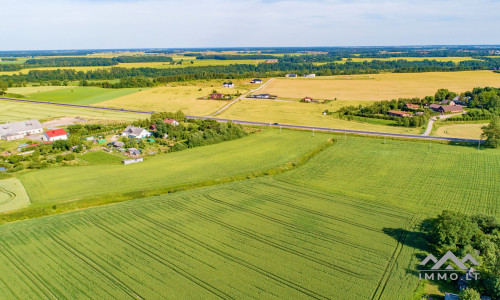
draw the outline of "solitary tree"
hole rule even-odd
[[[496,148],[500,147],[500,126],[499,117],[493,117],[489,125],[482,127],[483,132],[481,136],[482,138],[486,138],[486,144],[491,147]]]
[[[0,81],[0,95],[4,95],[8,88],[8,83],[4,81]]]
[[[480,296],[479,292],[471,288],[465,288],[467,289],[463,289],[459,294],[459,298],[462,300],[480,300],[481,297]]]

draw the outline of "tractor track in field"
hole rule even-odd
[[[8,203],[12,201],[16,198],[17,195],[15,193],[8,190],[6,188],[0,187],[0,194],[4,194],[7,195],[7,198],[3,200],[0,200],[0,205],[3,205]]]

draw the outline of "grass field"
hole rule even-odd
[[[104,152],[100,151],[93,151],[95,152],[90,152],[83,155],[79,157],[79,158],[88,163],[95,164],[119,164],[124,158],[121,157],[117,155]]]
[[[301,125],[348,129],[387,132],[416,134],[420,133],[420,129],[397,126],[392,126],[382,125],[364,122],[341,120],[332,116],[322,115],[323,110],[336,111],[342,106],[364,104],[368,102],[354,101],[334,101],[328,104],[305,103],[295,102],[286,102],[267,100],[241,100],[216,117],[238,120],[258,121],[263,122]]]
[[[188,85],[186,86],[180,85],[164,87],[159,87],[121,97],[116,98],[105,102],[99,103],[99,106],[133,109],[152,111],[174,111],[181,110],[185,113],[191,115],[196,115],[201,116],[210,114],[216,111],[221,107],[227,104],[229,101],[211,100],[198,100],[198,98],[208,96],[215,88],[218,92],[225,93],[236,93],[237,90],[244,92],[247,88],[243,87],[237,88],[224,88],[217,85],[213,87],[200,83],[197,85]]]
[[[482,124],[458,124],[448,125],[440,124],[436,130],[434,134],[435,136],[450,137],[458,137],[475,139],[479,139],[482,133],[482,127],[488,124],[486,122]]]
[[[22,183],[18,179],[14,178],[10,178],[8,179],[0,180],[0,213],[14,210],[29,206],[30,200]]]
[[[385,144],[382,139],[349,137],[345,141],[341,139],[299,168],[277,175],[159,196],[1,226],[0,264],[11,271],[0,277],[0,298],[76,298],[224,298],[410,299],[419,277],[415,273],[422,251],[422,241],[416,232],[419,222],[447,208],[468,213],[482,213],[499,216],[500,180],[500,152],[496,150],[477,151],[473,148],[436,144],[431,148],[425,143],[390,140]],[[247,155],[265,147],[262,143],[247,144],[252,137],[240,145],[246,156],[256,165],[263,165]],[[290,145],[307,144],[300,133],[294,133],[295,143],[276,142],[282,147],[298,154]],[[266,146],[266,153],[275,158],[276,148]],[[69,194],[72,187],[59,178],[50,178],[67,187]],[[177,153],[198,157],[194,150]],[[181,156],[174,159],[183,166]],[[93,188],[86,188],[87,193],[94,193]],[[276,138],[276,133],[263,133]],[[185,176],[193,174],[185,169]],[[171,173],[158,171],[162,175]]]
[[[25,96],[26,99],[40,101],[86,105],[90,105],[102,102],[119,97],[136,93],[145,90],[144,88],[109,89],[94,87],[76,87],[56,89],[40,92],[36,92],[24,94],[22,89],[28,89],[28,91],[35,89],[31,87],[29,88],[20,88],[15,91]]]
[[[286,131],[279,135],[279,130],[268,130],[241,139],[179,152],[147,158],[144,163],[129,165],[107,165],[85,166],[73,168],[54,168],[25,173],[19,175],[29,194],[33,203],[42,203],[81,199],[90,195],[109,195],[168,187],[219,179],[249,173],[280,166],[309,151],[327,140],[328,134],[317,134],[313,138],[310,132]],[[297,141],[307,141],[307,143],[297,143]]]
[[[423,97],[435,94],[438,89],[445,88],[458,93],[473,89],[474,87],[495,86],[500,86],[500,74],[489,71],[466,71],[464,72],[440,72],[418,73],[391,73],[383,74],[342,76],[310,78],[299,78],[277,79],[267,85],[259,92],[273,94],[279,97],[300,99],[306,96],[323,99],[353,100],[360,101],[390,100],[402,97]]]
[[[1,110],[0,111],[0,122],[11,122],[32,119],[49,119],[68,116],[69,117],[80,117],[90,119],[120,121],[131,121],[147,117],[143,114],[108,111],[96,109],[76,108],[53,105],[16,102],[10,101],[0,101]]]

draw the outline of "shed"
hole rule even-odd
[[[123,164],[126,165],[130,164],[135,163],[143,162],[143,158],[141,157],[142,158],[137,158],[125,160],[122,161]]]

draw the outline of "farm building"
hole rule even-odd
[[[249,83],[256,84],[261,84],[263,81],[260,79],[254,79]]]
[[[417,104],[413,104],[409,103],[404,106],[408,109],[415,110],[419,109],[419,105]]]
[[[305,97],[302,99],[300,99],[304,102],[312,102],[313,100],[313,98],[309,97]]]
[[[304,75],[303,76],[303,77],[312,78],[313,78],[317,75],[313,74],[306,74]]]
[[[459,105],[438,105],[437,107],[432,105],[431,104],[431,109],[442,114],[447,113],[456,113],[463,112],[463,107]]]
[[[290,78],[296,78],[297,76],[297,74],[286,74],[285,77]]]
[[[136,138],[138,139],[148,137],[152,134],[150,132],[144,129],[130,125],[125,128],[125,130],[120,134],[123,136],[131,138]]]
[[[257,94],[253,95],[250,95],[249,98],[266,99],[276,99],[277,97],[278,96],[267,94]]]
[[[452,100],[446,100],[446,99],[442,101],[441,100],[440,104],[445,105],[456,105],[456,103]]]
[[[392,111],[388,111],[388,115],[392,116],[403,117],[407,117],[411,116],[411,114],[407,112],[391,110]]]
[[[211,93],[209,98],[213,100],[219,100],[224,98],[224,95],[221,93]]]
[[[57,130],[52,130],[44,132],[43,137],[42,135],[42,140],[47,141],[51,141],[49,142],[60,140],[67,140],[67,136],[68,136],[67,132],[63,129],[55,129]]]
[[[140,155],[141,153],[142,152],[138,149],[134,148],[130,148],[127,150],[129,155],[135,156],[136,155]]]
[[[223,85],[223,87],[232,88],[236,87],[235,86],[234,83],[230,82],[224,82]]]
[[[466,97],[456,96],[453,100],[454,103],[460,105],[465,105],[463,106],[467,105],[471,98],[470,97]]]
[[[123,164],[126,165],[130,164],[135,163],[143,162],[143,158],[141,157],[142,158],[137,158],[125,160],[122,161]]]
[[[15,134],[20,134],[24,136],[35,134],[42,133],[43,131],[41,123],[37,120],[30,120],[26,121],[2,124],[0,126],[0,138],[5,138],[4,135]]]
[[[22,139],[24,138],[24,135],[20,133],[9,133],[11,134],[7,134],[2,137],[7,141],[10,141]]]
[[[278,59],[269,59],[265,60],[265,63],[277,63],[278,61]]]
[[[179,122],[173,119],[167,118],[163,121],[165,124],[169,124],[175,126],[179,125]]]

